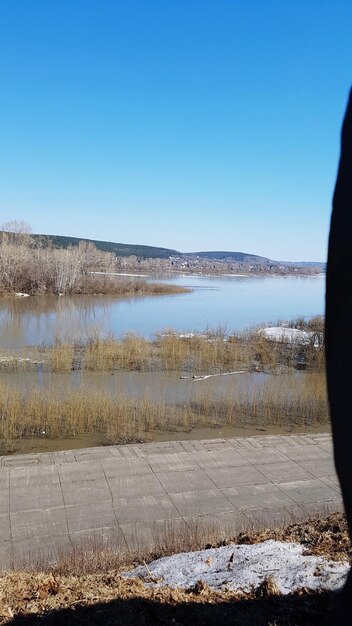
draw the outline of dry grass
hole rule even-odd
[[[123,279],[118,276],[104,276],[90,275],[88,280],[81,286],[70,292],[76,294],[114,295],[120,297],[158,296],[185,293],[191,293],[190,289],[172,284],[164,283],[149,282],[142,279]]]
[[[203,383],[196,383],[191,399],[174,405],[145,396],[139,400],[121,394],[96,391],[83,387],[77,390],[57,391],[33,388],[25,394],[15,387],[4,383],[0,384],[0,440],[3,451],[10,452],[20,445],[21,439],[44,435],[48,438],[67,438],[87,434],[104,434],[107,443],[121,443],[145,441],[152,438],[153,431],[189,431],[200,427],[243,426],[256,426],[279,425],[289,428],[296,425],[305,426],[328,423],[329,418],[324,374],[319,373],[305,373],[298,376],[270,376],[262,386],[235,387],[224,396],[214,396]]]
[[[63,340],[57,338],[53,345],[43,346],[41,350],[33,349],[30,362],[22,362],[8,354],[4,355],[5,360],[0,361],[0,368],[5,371],[14,371],[24,369],[36,369],[39,356],[44,362],[43,368],[57,372],[65,372],[74,369],[85,369],[89,371],[155,371],[159,370],[201,372],[224,372],[238,368],[254,371],[262,371],[275,372],[284,367],[304,369],[310,371],[324,371],[325,361],[322,318],[315,318],[303,324],[301,320],[292,321],[290,325],[312,333],[311,339],[307,345],[303,345],[297,341],[290,344],[281,342],[270,341],[255,329],[239,334],[228,334],[225,328],[181,336],[173,330],[157,334],[154,341],[147,340],[138,334],[128,333],[119,340],[110,333],[104,336],[97,331],[82,344],[68,337]]]
[[[177,537],[165,536],[166,543],[161,542],[148,552],[137,554],[118,554],[109,546],[86,545],[74,549],[64,555],[51,567],[45,569],[33,566],[27,570],[19,569],[0,575],[0,624],[16,623],[30,625],[39,623],[52,624],[116,624],[127,626],[142,624],[169,624],[218,625],[233,624],[268,626],[323,624],[327,610],[331,609],[333,599],[332,594],[309,593],[305,590],[282,597],[272,580],[268,579],[258,588],[248,592],[213,591],[201,581],[189,589],[149,588],[139,579],[126,580],[120,577],[121,569],[162,556],[192,549],[216,547],[227,542],[244,543],[260,542],[269,538],[304,543],[307,552],[321,555],[334,559],[348,559],[352,556],[345,518],[340,514],[334,514],[324,519],[291,525],[283,530],[239,535],[210,541],[205,535],[196,537],[190,542],[188,533],[183,532]]]
[[[152,356],[151,343],[144,338],[134,333],[130,333],[125,335],[120,341],[116,341],[112,335],[108,335],[102,338],[97,334],[89,339],[85,348],[83,364],[83,368],[89,371],[120,370],[121,371],[139,371],[148,369],[149,362]]]
[[[165,521],[162,525],[155,525],[149,546],[146,548],[144,539],[140,540],[137,532],[133,539],[133,548],[128,549],[118,530],[115,537],[110,532],[109,539],[103,538],[103,529],[100,533],[92,531],[90,538],[77,540],[69,549],[59,549],[56,554],[51,552],[47,549],[42,553],[28,559],[19,559],[13,563],[11,569],[20,569],[24,571],[43,571],[58,575],[68,574],[72,575],[105,573],[114,570],[120,572],[165,556],[223,545],[230,541],[231,533],[217,523],[188,520],[186,525],[183,521],[180,525],[177,520],[170,519]]]
[[[73,369],[74,345],[71,343],[65,341],[63,342],[57,340],[51,349],[50,353],[50,357],[51,371],[56,372],[69,372]]]
[[[312,593],[303,589],[294,594],[283,596],[277,594],[270,584],[263,585],[259,593],[227,592],[213,591],[201,581],[188,590],[165,588],[148,588],[139,580],[125,580],[113,571],[106,575],[66,576],[53,576],[49,574],[31,574],[17,573],[7,575],[2,582],[10,591],[5,592],[0,614],[0,625],[11,624],[15,626],[32,626],[42,624],[48,626],[67,624],[71,626],[155,626],[189,626],[226,626],[233,624],[244,626],[320,626],[331,623],[326,621],[334,605],[334,595],[325,593]]]
[[[303,522],[295,522],[283,528],[241,532],[236,534],[216,523],[200,523],[196,520],[188,521],[187,526],[175,525],[173,520],[164,523],[163,527],[155,532],[152,545],[147,549],[138,547],[133,551],[125,551],[119,544],[97,539],[79,543],[67,552],[60,554],[58,559],[51,565],[43,568],[56,574],[69,573],[75,575],[82,573],[101,573],[114,569],[121,571],[132,566],[147,563],[153,560],[174,554],[218,547],[232,543],[249,545],[269,540],[292,542],[305,545],[304,554],[320,556],[337,561],[352,561],[352,548],[346,518],[343,513],[333,513],[321,518],[310,518]],[[34,569],[32,563],[29,569]]]

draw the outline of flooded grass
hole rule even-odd
[[[329,421],[324,368],[323,318],[315,318],[309,322],[299,319],[290,325],[294,328],[307,331],[308,341],[272,341],[255,329],[236,335],[229,335],[224,328],[202,333],[179,334],[172,331],[159,333],[153,342],[131,332],[118,340],[112,335],[92,334],[85,343],[68,338],[15,354],[1,354],[0,365],[4,380],[0,384],[0,448],[5,454],[21,449],[21,441],[32,439],[58,440],[92,437],[100,443],[123,443],[147,441],[161,433],[184,432],[229,427],[266,429],[269,425],[291,429],[299,427],[311,428],[318,425],[327,425]],[[125,381],[118,378],[139,376],[157,376],[158,382],[147,380],[143,388],[135,378]],[[239,382],[238,376],[228,376],[237,372],[245,372],[247,384]],[[104,384],[96,384],[100,376],[105,376]],[[19,383],[27,377],[28,381],[22,389]],[[47,377],[57,378],[54,386]],[[173,371],[174,381],[166,379]],[[180,382],[180,376],[190,380]],[[203,378],[210,375],[215,376],[209,380]]]
[[[38,368],[38,362],[44,371],[67,372],[72,370],[99,371],[185,371],[206,373],[217,371],[224,372],[238,368],[244,368],[250,371],[275,371],[280,367],[293,367],[315,371],[323,371],[325,364],[323,333],[323,318],[314,318],[307,323],[299,319],[291,323],[291,327],[310,332],[309,339],[305,344],[299,341],[272,341],[255,329],[238,334],[228,334],[224,328],[202,333],[179,334],[171,330],[163,333],[159,332],[154,340],[148,340],[138,334],[128,333],[119,340],[110,333],[104,336],[97,332],[93,334],[84,342],[68,337],[64,339],[56,339],[53,344],[27,350],[16,356],[10,353],[0,355],[0,371],[13,371],[34,370]]]
[[[329,424],[328,409],[326,395],[325,376],[321,373],[303,373],[298,376],[268,376],[266,381],[257,386],[235,385],[225,393],[215,394],[213,388],[202,383],[195,383],[195,387],[185,400],[171,403],[146,393],[141,397],[122,394],[115,391],[82,386],[77,389],[30,388],[26,391],[8,383],[0,383],[0,444],[3,454],[21,449],[21,441],[32,438],[61,439],[95,435],[104,442],[113,444],[146,441],[152,439],[155,432],[187,432],[202,428],[220,428],[225,426],[252,427],[263,429],[271,425],[289,428]]]

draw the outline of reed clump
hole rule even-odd
[[[122,371],[142,371],[150,368],[150,361],[152,358],[152,347],[151,343],[141,336],[133,333],[128,333],[119,341],[115,340],[112,333],[105,337],[101,337],[97,333],[95,337],[89,339],[84,350],[84,356],[83,369],[90,371],[119,370]]]
[[[100,371],[116,369],[118,361],[119,346],[112,335],[110,334],[105,337],[101,337],[98,333],[88,339],[83,351],[84,355],[84,360],[81,368],[91,371]]]
[[[305,322],[299,318],[289,324],[276,323],[284,331],[288,328],[304,331],[304,338],[298,336],[290,341],[285,340],[284,335],[273,340],[269,338],[258,329],[231,334],[220,328],[214,331],[208,330],[203,333],[178,333],[171,330],[157,333],[154,340],[148,340],[137,333],[128,333],[118,340],[111,332],[105,335],[96,331],[84,341],[68,337],[56,338],[53,344],[27,349],[26,355],[17,356],[7,352],[0,355],[0,370],[11,372],[37,369],[39,365],[42,369],[55,372],[67,372],[74,369],[93,371],[186,371],[198,373],[218,373],[232,371],[239,368],[254,371],[276,372],[283,368],[304,369],[308,371],[323,371],[325,367],[324,320],[319,316]]]
[[[50,350],[50,367],[51,371],[56,372],[70,372],[73,368],[74,344],[67,341],[63,341],[63,342],[58,339],[56,339],[54,344]]]
[[[171,331],[165,334],[159,334],[155,343],[160,361],[163,363],[166,369],[175,370],[204,371],[204,372],[216,370],[225,371],[236,367],[246,363],[247,368],[250,364],[250,355],[246,351],[245,342],[235,335],[226,337],[222,332],[216,331],[208,331],[205,333],[193,333],[181,335]]]
[[[190,289],[172,284],[164,283],[150,282],[140,279],[124,279],[119,276],[99,275],[90,275],[83,284],[68,292],[73,294],[100,295],[111,295],[119,297],[131,297],[154,296],[170,295],[184,293],[191,293]]]
[[[79,345],[70,339],[56,340],[53,346],[46,346],[43,357],[47,362],[45,367],[54,371],[69,371],[69,369],[79,369],[91,371],[107,371],[111,370],[126,371],[184,371],[208,373],[232,371],[238,368],[254,371],[276,372],[281,368],[293,368],[311,371],[323,371],[325,367],[324,334],[324,323],[322,318],[314,318],[301,327],[303,323],[300,319],[290,323],[290,328],[305,331],[306,335],[303,342],[300,337],[289,342],[282,339],[272,340],[256,329],[236,334],[226,333],[223,329],[201,333],[182,334],[171,330],[157,334],[155,340],[148,340],[136,333],[129,333],[117,340],[112,333],[105,335],[95,333]],[[6,370],[6,362],[2,367]],[[282,326],[283,330],[289,325]],[[9,368],[13,367],[10,362]]]
[[[35,388],[24,394],[15,387],[4,383],[0,384],[0,438],[3,451],[11,451],[15,443],[24,438],[44,436],[48,438],[67,438],[87,434],[104,434],[107,443],[123,443],[149,440],[155,431],[189,431],[200,427],[243,426],[258,426],[277,425],[289,428],[293,426],[310,426],[327,423],[329,418],[324,374],[306,373],[293,378],[289,376],[270,377],[260,386],[244,388],[240,386],[222,395],[211,393],[206,386],[197,388],[190,399],[176,404],[171,404],[162,400],[157,401],[147,396],[137,399],[121,394],[104,391],[96,392],[84,387],[63,392]]]

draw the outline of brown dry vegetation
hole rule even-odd
[[[114,275],[118,270],[117,260],[115,254],[98,250],[93,243],[82,241],[77,246],[60,249],[48,246],[47,242],[42,245],[40,239],[35,239],[27,232],[8,232],[0,231],[0,295],[17,293],[40,294],[50,293],[59,295],[72,294],[108,294],[124,297],[147,295],[159,295],[188,292],[188,289],[166,284],[149,283],[140,279],[127,279],[121,276]]]
[[[159,333],[153,342],[135,334],[128,334],[119,341],[111,334],[104,337],[97,334],[79,347],[82,356],[81,367],[93,371],[114,369],[120,371],[157,370],[202,372],[217,371],[230,371],[239,367],[257,371],[263,369],[273,371],[282,366],[291,367],[299,366],[309,370],[323,370],[325,363],[323,340],[318,345],[313,334],[309,345],[303,345],[297,342],[290,344],[270,341],[255,330],[240,334],[227,335],[223,330],[203,332],[189,336],[181,336],[175,332]]]
[[[281,596],[270,578],[250,593],[213,591],[200,581],[192,588],[185,590],[153,587],[149,588],[140,580],[125,580],[119,575],[123,568],[183,550],[198,549],[223,545],[227,542],[250,543],[271,539],[304,543],[307,553],[320,555],[339,560],[352,558],[345,517],[340,514],[334,514],[324,519],[291,525],[285,529],[248,534],[243,533],[231,538],[209,541],[205,534],[192,537],[192,544],[188,534],[161,542],[147,553],[121,555],[112,550],[98,545],[76,549],[65,555],[49,568],[34,567],[0,574],[0,624],[20,624],[24,626],[41,623],[49,625],[66,623],[73,624],[117,624],[121,626],[167,624],[219,625],[232,624],[268,626],[323,624],[334,601],[333,594],[310,593],[303,589],[295,594]]]
[[[44,430],[47,438],[60,438],[99,434],[104,436],[107,444],[150,440],[153,431],[187,431],[202,427],[278,425],[288,427],[328,423],[328,411],[324,369],[323,318],[315,318],[307,322],[298,319],[291,325],[312,332],[312,342],[306,345],[270,341],[255,331],[249,331],[241,335],[227,335],[224,329],[182,337],[173,332],[158,335],[154,342],[134,334],[128,334],[118,341],[111,334],[103,337],[98,333],[92,336],[83,344],[68,339],[55,341],[53,345],[32,350],[30,359],[22,360],[4,356],[0,365],[3,370],[16,371],[41,368],[55,372],[69,372],[74,369],[90,371],[159,371],[170,370],[207,373],[218,373],[236,370],[278,372],[303,364],[306,371],[299,377],[270,376],[264,386],[238,389],[234,383],[233,392],[221,397],[212,396],[205,383],[195,391],[190,400],[173,405],[147,397],[136,400],[120,395],[83,389],[63,393],[34,389],[25,395],[12,386],[0,385],[0,445],[3,451],[10,452],[18,448],[22,438],[39,437]]]
[[[59,372],[65,372],[75,369],[91,371],[157,371],[222,372],[231,371],[238,368],[250,371],[263,371],[274,372],[283,367],[292,367],[313,371],[323,371],[325,367],[324,342],[324,324],[322,318],[314,318],[304,324],[303,329],[312,332],[310,342],[306,346],[298,342],[287,343],[271,341],[255,330],[239,334],[228,334],[222,329],[184,336],[173,331],[158,333],[154,341],[147,340],[138,334],[128,333],[118,341],[111,332],[103,337],[98,331],[82,343],[69,338],[62,340],[58,339],[51,345],[30,351],[30,358],[26,361],[15,359],[10,355],[4,354],[4,360],[0,362],[0,366],[3,371],[12,371],[37,368],[38,360],[42,360],[44,369]],[[300,320],[296,320],[289,325],[300,328]]]
[[[187,431],[202,427],[241,426],[252,425],[256,426],[277,425],[288,428],[295,425],[308,426],[327,423],[329,419],[324,375],[320,373],[307,373],[297,377],[271,377],[260,387],[234,389],[231,393],[222,397],[215,397],[203,386],[197,386],[191,399],[175,405],[153,400],[147,396],[141,399],[136,399],[120,394],[111,394],[105,391],[95,391],[85,388],[63,392],[35,388],[25,394],[10,384],[0,384],[0,445],[6,453],[20,447],[20,439],[40,436],[44,432],[47,438],[68,438],[86,434],[103,434],[107,443],[122,443],[144,441],[152,438],[153,431]]]

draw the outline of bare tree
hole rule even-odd
[[[82,257],[78,246],[65,249],[57,249],[53,251],[53,257],[55,277],[54,292],[58,294],[65,294],[73,291],[79,277],[82,265]]]
[[[29,256],[29,248],[27,244],[20,240],[15,242],[9,233],[3,233],[0,245],[0,288],[6,291],[21,290],[25,270]]]
[[[33,244],[33,240],[31,236],[32,230],[30,224],[25,221],[21,220],[13,220],[4,223],[1,227],[1,230],[8,234],[11,240],[17,244],[22,244],[29,245]]]
[[[78,245],[67,248],[55,248],[47,239],[39,240],[30,235],[30,227],[26,223],[14,221],[3,225],[4,231],[0,231],[0,292],[53,293],[59,294],[78,293],[115,293],[122,287],[114,275],[117,271],[118,263],[114,253],[101,251],[91,242],[82,241]],[[136,256],[131,263],[136,264]]]
[[[32,230],[32,229],[29,223],[23,220],[12,220],[6,222],[1,225],[1,230],[2,230],[9,233],[20,234],[31,234]]]

